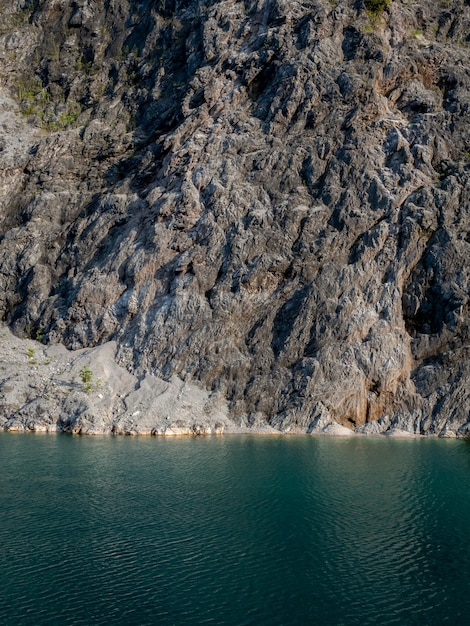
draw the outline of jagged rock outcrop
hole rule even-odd
[[[110,1],[3,1],[0,56],[5,71],[1,77],[0,308],[4,319],[18,335],[37,337],[45,344],[63,343],[72,351],[115,341],[117,363],[139,378],[148,375],[169,381],[175,376],[227,401],[231,417],[240,426],[260,427],[267,424],[282,431],[313,431],[334,423],[366,433],[397,429],[423,434],[465,434],[470,426],[469,295],[470,210],[469,205],[470,6],[464,2],[394,1],[381,13],[372,15],[361,1],[220,0]]]

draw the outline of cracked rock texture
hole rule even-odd
[[[198,428],[190,414],[206,415],[209,433],[228,416],[234,429],[272,429],[284,432],[396,432],[465,437],[470,429],[469,257],[470,253],[470,6],[468,1],[394,0],[381,14],[370,15],[362,2],[317,0],[164,0],[160,2],[119,0],[3,0],[0,10],[0,255],[0,312],[15,335],[41,341],[46,352],[66,345],[71,361],[90,349],[105,351],[128,400],[119,400],[115,381],[102,408],[86,411],[90,395],[73,389],[69,401],[41,411],[59,428],[82,432],[157,432],[166,419],[163,393],[175,398],[174,433]],[[4,428],[29,427],[29,401],[46,402],[39,392],[12,408],[3,372],[0,398]],[[186,409],[175,401],[186,384],[193,395]],[[78,415],[86,415],[86,427],[74,426]]]

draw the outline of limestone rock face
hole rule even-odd
[[[4,0],[1,7],[0,58],[4,70],[0,79],[0,311],[16,335],[35,338],[48,345],[63,343],[71,352],[104,344],[113,347],[115,361],[138,380],[143,394],[147,379],[170,385],[193,384],[206,399],[222,397],[236,426],[295,432],[338,431],[335,424],[364,433],[404,431],[423,434],[466,435],[470,429],[469,255],[470,251],[470,8],[466,2],[394,1],[380,14],[370,15],[361,1],[197,0],[82,2]],[[86,418],[85,430],[132,432],[126,420],[134,400],[127,389],[127,407]],[[167,427],[174,432],[219,428],[173,415]],[[65,416],[87,413],[71,393]]]
[[[238,430],[229,418],[226,403],[223,398],[214,396],[192,384],[173,377],[169,382],[150,375],[140,379],[115,363],[114,356],[117,346],[111,341],[96,347],[69,352],[61,345],[44,346],[36,341],[15,338],[6,328],[0,328],[0,427],[7,431],[64,432],[75,434],[173,435],[209,435]]]

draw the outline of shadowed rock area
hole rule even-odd
[[[161,393],[176,398],[183,387],[192,390],[194,402],[175,404],[174,429],[198,428],[267,429],[285,432],[342,431],[339,426],[363,433],[400,432],[464,437],[470,428],[469,256],[470,252],[470,7],[467,1],[394,1],[375,10],[373,1],[212,0],[127,1],[3,0],[0,11],[0,169],[0,308],[3,320],[17,337],[40,341],[45,352],[65,346],[71,362],[86,348],[92,366],[101,349],[124,386],[122,396],[145,391],[144,411],[120,406],[114,381],[100,413],[88,412],[86,427],[72,426],[82,413],[54,400],[33,419],[76,432],[150,432],[166,423],[167,411]],[[27,375],[16,387],[21,390],[12,407],[6,371],[15,367],[8,350],[0,350],[3,366],[0,382],[0,411],[5,429],[30,428],[29,401],[42,399],[42,391],[29,392]],[[98,402],[95,393],[76,388],[80,402]]]

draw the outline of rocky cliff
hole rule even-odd
[[[469,255],[470,251],[470,6],[468,0],[365,0],[140,0],[2,0],[0,11],[0,311],[15,335],[47,345],[64,344],[70,352],[102,346],[134,381],[126,392],[138,391],[145,381],[181,381],[206,395],[208,405],[217,397],[237,427],[312,432],[336,424],[368,434],[397,428],[421,434],[466,435],[470,427]],[[9,358],[5,353],[0,395],[4,427],[28,427],[31,401],[44,395],[39,388],[7,402]],[[35,412],[32,428],[50,418],[54,400]],[[110,431],[122,413],[115,405],[101,430]],[[68,428],[84,412],[74,408],[69,417]],[[91,410],[88,431],[98,430]]]

